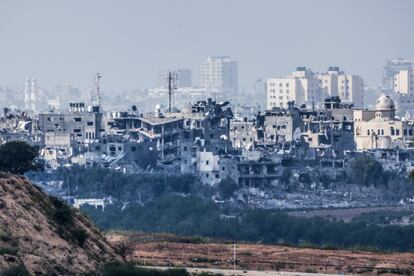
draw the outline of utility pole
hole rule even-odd
[[[233,270],[236,270],[236,245],[234,242],[233,247]]]
[[[69,178],[67,175],[66,179],[67,185],[67,197],[68,205],[71,205],[70,198],[70,189]]]

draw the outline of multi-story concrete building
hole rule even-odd
[[[255,122],[246,120],[239,121],[241,120],[234,120],[230,121],[230,128],[229,137],[233,147],[239,149],[237,148],[248,150],[254,149],[254,145],[257,140],[257,132],[255,126]]]
[[[322,104],[324,97],[320,88],[319,83],[313,71],[304,67],[297,67],[297,69],[290,75],[284,78],[273,78],[267,80],[267,109],[270,110],[275,107],[288,108],[289,102],[293,102],[298,106],[306,105],[309,106],[315,106]]]
[[[81,103],[71,103],[70,106],[69,113],[66,114],[62,113],[43,113],[39,114],[37,123],[35,127],[36,128],[44,133],[50,132],[61,133],[68,133],[75,138],[76,141],[80,144],[95,142],[100,139],[105,130],[103,128],[103,115],[97,106],[91,107],[88,111],[84,103],[80,102]]]
[[[263,142],[271,142],[275,143],[280,142],[290,142],[296,139],[295,132],[300,137],[303,125],[303,121],[300,114],[300,111],[296,109],[282,109],[278,108],[271,111],[267,111],[264,115],[260,115],[263,119],[258,119],[258,127],[262,126],[261,129],[263,129]],[[263,122],[261,125],[261,121]]]
[[[414,74],[413,69],[408,69],[410,70],[400,70],[394,77],[394,92],[412,96],[414,95]]]
[[[222,95],[233,96],[238,93],[238,65],[237,61],[233,61],[227,56],[216,56],[212,57],[208,57],[206,61],[202,62],[201,67],[201,87],[218,95]]]
[[[387,60],[387,62],[385,66],[384,65],[384,70],[382,83],[383,89],[393,89],[394,87],[394,78],[397,73],[402,70],[410,70],[414,69],[413,64],[411,61],[401,58],[396,58],[398,59]]]
[[[319,80],[319,85],[320,85],[324,95],[332,97],[338,95],[342,102],[347,103],[353,103],[355,107],[362,108],[364,103],[363,90],[364,92],[364,86],[362,77],[355,75],[346,74],[337,67],[329,67],[327,72],[316,75]]]
[[[395,103],[397,111],[400,116],[405,116],[408,111],[414,110],[414,73],[412,68],[408,70],[400,70],[394,77],[394,86],[393,93],[388,94],[393,98]]]

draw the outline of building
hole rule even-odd
[[[411,61],[401,58],[396,58],[398,59],[387,60],[387,62],[385,66],[384,67],[383,78],[382,83],[383,89],[391,89],[391,91],[394,87],[394,78],[397,73],[402,70],[410,70],[414,69],[413,67],[413,63]]]
[[[252,89],[252,96],[254,100],[248,102],[251,103],[258,103],[262,109],[266,106],[266,82],[259,78],[254,81]]]
[[[38,115],[38,119],[36,129],[44,133],[51,132],[64,133],[68,133],[74,137],[78,144],[83,144],[95,142],[99,140],[104,132],[103,125],[103,115],[97,106],[86,108],[84,102],[79,102],[77,103],[70,103],[69,113],[56,113],[52,112],[48,113],[42,113]]]
[[[228,97],[235,96],[238,92],[238,65],[237,61],[233,61],[227,56],[214,56],[212,57],[208,57],[201,65],[201,87],[206,89],[209,92],[217,94],[218,96],[222,95],[226,95]]]
[[[300,111],[297,109],[282,109],[278,108],[267,112],[263,114],[258,115],[257,120],[257,127],[261,130],[263,130],[263,136],[262,138],[263,142],[270,142],[275,143],[282,142],[290,142],[296,139],[300,136],[303,126],[303,121],[300,115]]]
[[[297,69],[290,75],[284,78],[273,78],[267,80],[267,110],[277,107],[282,108],[288,108],[289,102],[293,102],[298,106],[306,105],[309,106],[315,106],[322,104],[324,97],[320,88],[318,80],[312,70],[308,69],[305,67],[297,67]]]
[[[364,104],[364,94],[363,96],[364,86],[362,76],[346,74],[337,67],[329,67],[326,73],[317,74],[323,94],[330,97],[339,96],[342,102],[347,103],[351,103],[358,108],[362,108]]]
[[[237,149],[241,149],[248,150],[254,149],[254,144],[257,140],[257,132],[255,128],[255,122],[246,120],[230,120],[230,130],[229,135],[231,143],[232,141],[232,146]]]
[[[410,70],[400,70],[394,77],[394,92],[412,96],[414,95],[414,74],[413,69],[408,69]]]
[[[354,125],[355,129],[354,133],[357,150],[362,151],[372,149],[389,149],[398,145],[401,147],[410,147],[414,138],[414,122],[409,120],[402,120],[395,117],[395,110],[396,110],[394,102],[389,96],[383,95],[379,97],[376,103],[376,111],[366,110],[354,110]]]
[[[168,82],[166,78],[168,72],[176,72],[176,77],[175,84],[177,88],[192,87],[192,74],[191,70],[187,69],[177,69],[175,70],[162,70],[158,71],[157,82],[157,87],[162,88],[167,88],[168,86]]]

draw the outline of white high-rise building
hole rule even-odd
[[[408,70],[400,70],[394,77],[394,92],[408,95],[413,96],[414,94],[414,74],[412,69]]]
[[[36,113],[37,113],[38,103],[38,87],[36,78],[32,78],[31,95],[31,110]]]
[[[382,85],[384,89],[394,89],[394,78],[397,73],[402,70],[413,70],[414,68],[413,64],[411,61],[401,58],[396,58],[398,59],[387,60],[387,62],[384,68],[383,78]]]
[[[31,109],[31,83],[30,85],[31,79],[29,78],[27,78],[25,83],[24,92],[24,101],[26,111]]]
[[[343,102],[348,103],[352,103],[355,107],[359,108],[363,108],[364,104],[364,84],[363,80],[361,76],[357,75],[344,74],[338,77],[339,96]]]
[[[414,107],[414,74],[412,69],[407,70],[401,70],[394,76],[393,85],[394,85],[393,92],[391,95],[396,104],[397,109],[397,113],[401,116],[405,116],[408,111],[413,113]]]
[[[208,57],[206,61],[202,62],[201,67],[201,87],[205,89],[209,92],[215,94],[223,94],[228,96],[232,96],[238,93],[238,65],[237,61],[233,61],[227,56],[215,56],[213,57]]]
[[[308,106],[307,107],[320,105],[324,99],[324,95],[323,95],[319,85],[319,81],[311,70],[304,67],[297,67],[297,69],[290,75],[284,78],[273,78],[267,80],[267,109],[270,110],[275,107],[288,108],[288,103],[293,101],[295,105],[300,106],[304,104]]]
[[[165,88],[169,85],[166,79],[166,76],[168,72],[176,72],[177,78],[175,81],[177,88],[192,87],[192,75],[191,70],[187,69],[178,69],[174,70],[162,70],[158,71],[157,82],[157,86],[160,88]]]
[[[356,75],[346,74],[337,67],[329,67],[327,72],[323,73],[317,74],[317,78],[319,79],[319,84],[325,96],[339,96],[342,102],[349,103],[353,103],[355,107],[362,108],[364,103],[363,94],[364,86],[362,77]]]

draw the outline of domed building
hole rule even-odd
[[[382,95],[377,99],[376,104],[376,112],[375,117],[390,118],[392,118],[393,119],[395,115],[395,106],[394,102],[389,96],[385,95]]]
[[[413,121],[406,121],[395,118],[395,105],[393,100],[387,95],[381,95],[376,102],[376,110],[354,110],[354,133],[357,150],[361,151],[371,149],[385,149],[392,148],[396,143],[404,145],[414,140],[413,131],[414,128]]]

